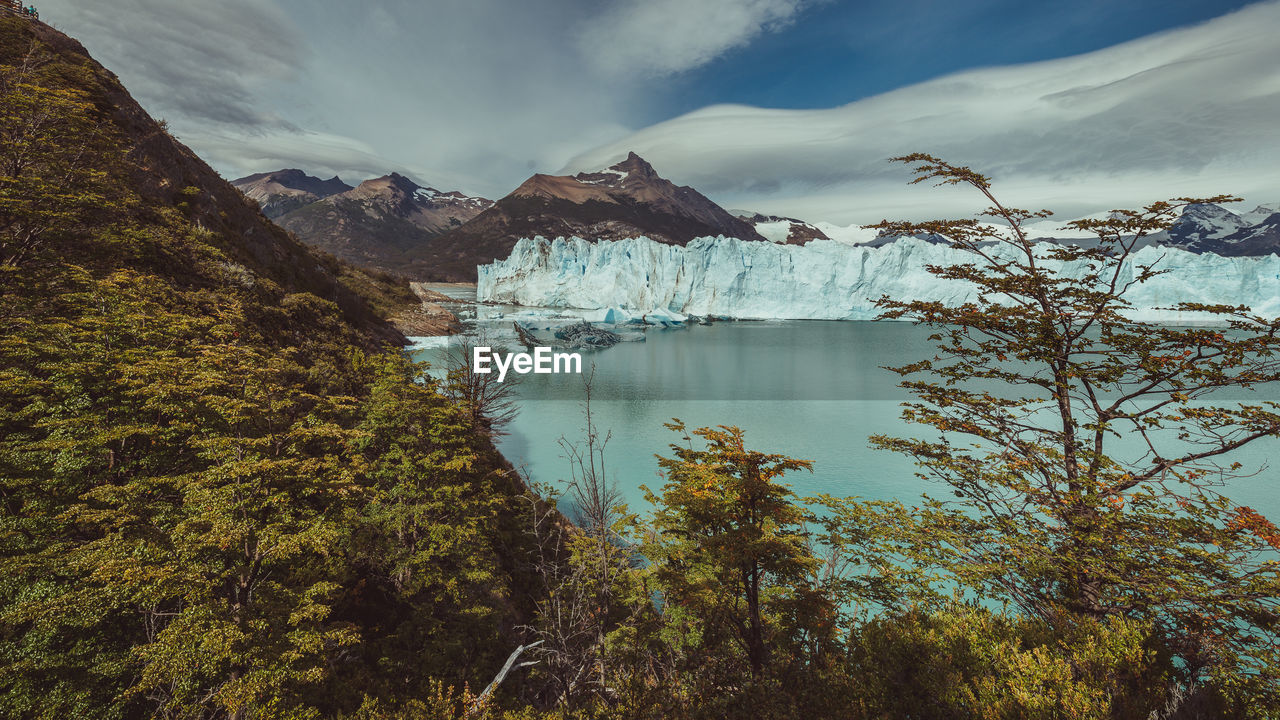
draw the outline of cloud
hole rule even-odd
[[[793,22],[805,5],[804,0],[619,0],[580,27],[577,39],[578,47],[585,58],[606,73],[667,75],[701,67],[731,50],[745,45],[762,34],[779,30]]]
[[[924,150],[993,175],[997,188],[1027,207],[1048,207],[1077,214],[1144,203],[1171,195],[1229,192],[1271,201],[1280,196],[1274,170],[1280,160],[1280,77],[1274,71],[1280,64],[1280,2],[1268,2],[1192,27],[1167,32],[1080,56],[1025,65],[962,72],[828,110],[774,110],[742,106],[711,106],[653,126],[580,155],[567,165],[566,172],[605,166],[636,150],[670,178],[695,186],[728,205],[839,222],[870,222],[887,215],[972,211],[974,203],[952,192],[930,194],[905,186],[906,169],[885,162],[891,156]]]
[[[533,172],[560,166],[584,147],[623,136],[635,128],[624,123],[628,86],[593,75],[573,50],[570,30],[595,0],[541,0],[535,3],[495,0],[431,3],[391,0],[375,7],[341,0],[283,0],[283,6],[296,17],[311,49],[306,70],[304,102],[291,115],[299,126],[322,133],[360,139],[385,160],[386,166],[418,168],[417,176],[434,186],[494,197],[504,195]]]
[[[302,60],[302,43],[287,16],[269,3],[240,0],[174,3],[170,0],[114,0],[110,3],[76,3],[71,0],[45,0],[40,8],[55,26],[86,41],[92,54],[115,72],[152,113],[175,121],[175,125],[211,124],[253,127],[290,125],[278,115],[262,108],[261,95],[266,85],[294,79]]]
[[[163,0],[122,0],[106,4],[77,0],[44,0],[41,13],[56,26],[81,40],[96,59],[118,74],[131,93],[152,114],[166,118],[177,136],[229,178],[288,165],[320,173],[336,172],[353,181],[396,169],[439,187],[500,197],[534,171],[558,166],[583,149],[630,133],[622,106],[629,98],[629,84],[593,73],[574,50],[572,28],[596,5],[595,0],[541,0],[531,3],[491,0],[439,3],[387,0],[376,5],[338,0],[222,0],[216,3]]]
[[[249,169],[297,167],[311,174],[327,177],[335,175],[358,179],[385,174],[393,170],[416,178],[421,176],[420,170],[403,165],[390,165],[368,144],[346,137],[310,131],[272,132],[254,135],[205,132],[182,138],[185,142],[198,145],[205,152],[217,157],[225,167],[245,169],[242,174],[250,174]],[[230,173],[236,176],[242,173]]]
[[[695,69],[801,19],[814,0],[470,0],[463,2],[308,0],[224,0],[217,2],[42,0],[42,15],[84,42],[151,113],[165,118],[182,140],[229,178],[288,165],[356,181],[395,169],[437,187],[499,197],[535,171],[605,167],[635,148],[668,177],[697,187],[725,205],[838,222],[878,220],[892,207],[916,208],[943,197],[904,187],[905,170],[885,163],[888,156],[922,149],[981,168],[1026,205],[1059,207],[1091,197],[1110,208],[1190,192],[1280,195],[1271,178],[1280,145],[1272,119],[1280,116],[1280,51],[1272,40],[1280,26],[1280,3],[1272,1],[1208,23],[1065,60],[960,73],[828,110],[785,111],[739,106],[712,106],[636,132],[636,118],[652,113],[672,84],[707,82]]]

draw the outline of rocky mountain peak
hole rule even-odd
[[[1213,220],[1232,223],[1236,223],[1240,220],[1237,214],[1223,206],[1212,203],[1194,203],[1185,207],[1181,216],[1181,220]]]
[[[232,184],[252,197],[254,192],[265,193],[291,192],[296,193],[308,193],[318,197],[322,197],[350,190],[351,186],[342,181],[338,175],[326,180],[309,175],[300,169],[287,168],[279,170],[254,174],[232,181]]]
[[[263,173],[253,177],[271,177],[282,182],[294,182],[305,181],[310,177],[300,169],[292,168],[287,168],[275,172],[267,173]]]
[[[659,185],[672,185],[659,175],[653,166],[632,151],[625,160],[602,170],[591,172],[581,172],[571,178],[578,183],[622,190],[639,190],[648,186]]]
[[[278,217],[277,222],[307,243],[347,261],[366,267],[403,273],[413,252],[430,245],[434,238],[460,226],[492,205],[492,201],[454,191],[443,191],[423,186],[396,171],[361,182],[357,187],[290,210]]]
[[[507,256],[520,238],[540,236],[549,238],[573,236],[595,240],[614,240],[643,236],[663,243],[683,245],[697,237],[720,235],[755,241],[765,240],[750,223],[735,217],[693,188],[677,186],[659,175],[652,165],[632,151],[625,160],[602,170],[569,176],[535,174],[508,195],[460,227],[443,235],[433,246],[424,250],[407,272],[413,277],[474,280],[476,266]]]
[[[1225,237],[1247,226],[1249,223],[1235,213],[1220,205],[1203,203],[1188,205],[1183,211],[1182,215],[1168,228],[1167,234],[1173,244],[1193,246],[1197,243]]]
[[[634,152],[629,152],[628,156],[625,160],[610,167],[609,169],[625,173],[626,175],[646,179],[655,179],[659,177],[653,166]]]
[[[275,218],[312,202],[334,195],[346,192],[353,189],[336,175],[328,180],[322,180],[296,168],[288,168],[280,170],[254,174],[232,181],[232,185],[259,204],[260,209],[270,218]]]
[[[356,193],[365,195],[378,194],[400,194],[410,196],[421,187],[408,178],[395,172],[389,174],[363,181],[356,189]]]

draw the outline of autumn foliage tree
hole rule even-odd
[[[824,654],[832,649],[835,611],[830,596],[814,581],[821,561],[814,553],[808,528],[812,515],[781,479],[787,473],[812,467],[808,461],[746,448],[742,429],[730,426],[690,429],[677,420],[666,426],[681,435],[681,442],[671,444],[672,457],[658,457],[666,481],[657,493],[645,491],[655,507],[642,550],[650,564],[650,584],[662,613],[663,634],[697,710],[703,714],[755,712],[762,717],[797,712],[808,703],[811,709],[830,690],[813,690],[825,683],[818,667]]]
[[[1067,224],[1096,236],[1096,244],[1035,244],[1023,225],[1051,214],[1006,207],[997,199],[986,176],[922,153],[895,159],[914,166],[914,181],[971,187],[991,204],[977,219],[922,222],[883,222],[876,226],[889,235],[940,235],[970,260],[928,270],[940,279],[969,284],[975,299],[955,307],[929,301],[881,299],[884,318],[914,320],[934,328],[935,357],[894,369],[915,397],[903,417],[938,431],[933,439],[876,436],[873,444],[914,457],[923,474],[948,486],[953,497],[928,503],[904,536],[910,560],[943,569],[945,578],[1059,626],[1117,616],[1151,622],[1159,641],[1177,657],[1183,696],[1248,697],[1251,706],[1279,700],[1280,537],[1271,521],[1226,497],[1225,482],[1249,470],[1233,460],[1232,451],[1280,433],[1280,412],[1268,393],[1280,377],[1280,319],[1259,316],[1245,307],[1184,302],[1172,307],[1206,321],[1189,328],[1134,320],[1129,291],[1168,271],[1161,252],[1136,252],[1150,236],[1169,225],[1187,204],[1230,201],[1232,197],[1182,198]],[[1246,393],[1247,401],[1225,402],[1218,393],[1226,388]]]
[[[800,528],[804,516],[788,488],[775,480],[786,472],[812,467],[808,462],[746,449],[740,428],[701,428],[691,433],[707,442],[707,449],[672,444],[675,457],[658,459],[667,476],[655,518],[658,541],[654,547],[662,553],[665,568],[677,570],[668,577],[669,602],[698,606],[710,603],[719,607],[703,607],[702,616],[714,622],[707,630],[721,634],[742,652],[754,677],[759,677],[768,665],[775,639],[768,614],[770,599],[805,580],[815,561],[809,554]],[[681,434],[687,430],[678,422],[667,426]]]

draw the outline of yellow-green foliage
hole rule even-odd
[[[369,326],[356,325],[332,299],[290,290],[230,256],[221,239],[186,217],[201,189],[187,188],[168,206],[135,191],[124,139],[70,81],[79,70],[38,52],[29,66],[0,66],[0,384],[0,716],[16,718],[252,717],[309,718],[356,710],[368,698],[429,697],[433,687],[485,680],[505,655],[504,632],[529,615],[518,562],[525,542],[512,505],[522,488],[490,444],[399,349],[379,347]]]
[[[1015,618],[978,607],[954,604],[933,612],[915,609],[874,619],[857,629],[850,643],[850,670],[856,693],[855,705],[863,717],[996,720],[1017,718],[1027,720],[1102,720],[1110,718],[1144,718],[1163,701],[1168,663],[1149,643],[1149,629],[1137,623],[1121,620],[1091,623],[1059,632],[1040,622]]]

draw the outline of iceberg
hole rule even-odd
[[[580,348],[611,347],[622,340],[621,336],[608,330],[596,327],[584,321],[577,324],[564,327],[554,333],[555,338],[565,342],[568,347]]]
[[[975,287],[966,282],[941,280],[927,271],[927,267],[971,261],[973,256],[961,250],[915,238],[903,238],[877,248],[834,241],[815,240],[801,246],[718,237],[700,237],[682,247],[639,237],[610,241],[590,241],[575,237],[550,240],[540,237],[519,240],[508,257],[478,268],[477,296],[480,301],[528,306],[597,310],[615,323],[624,318],[683,319],[691,315],[743,319],[874,319],[880,314],[874,302],[883,295],[898,300],[924,300],[956,305],[976,299]],[[1132,288],[1127,294],[1134,318],[1169,323],[1202,321],[1203,317],[1166,308],[1181,302],[1241,304],[1266,317],[1280,316],[1280,256],[1229,257],[1156,246],[1141,248],[1125,260],[1121,279],[1132,279],[1137,266],[1153,265],[1167,272]],[[1050,262],[1056,272],[1071,274],[1080,270]]]

